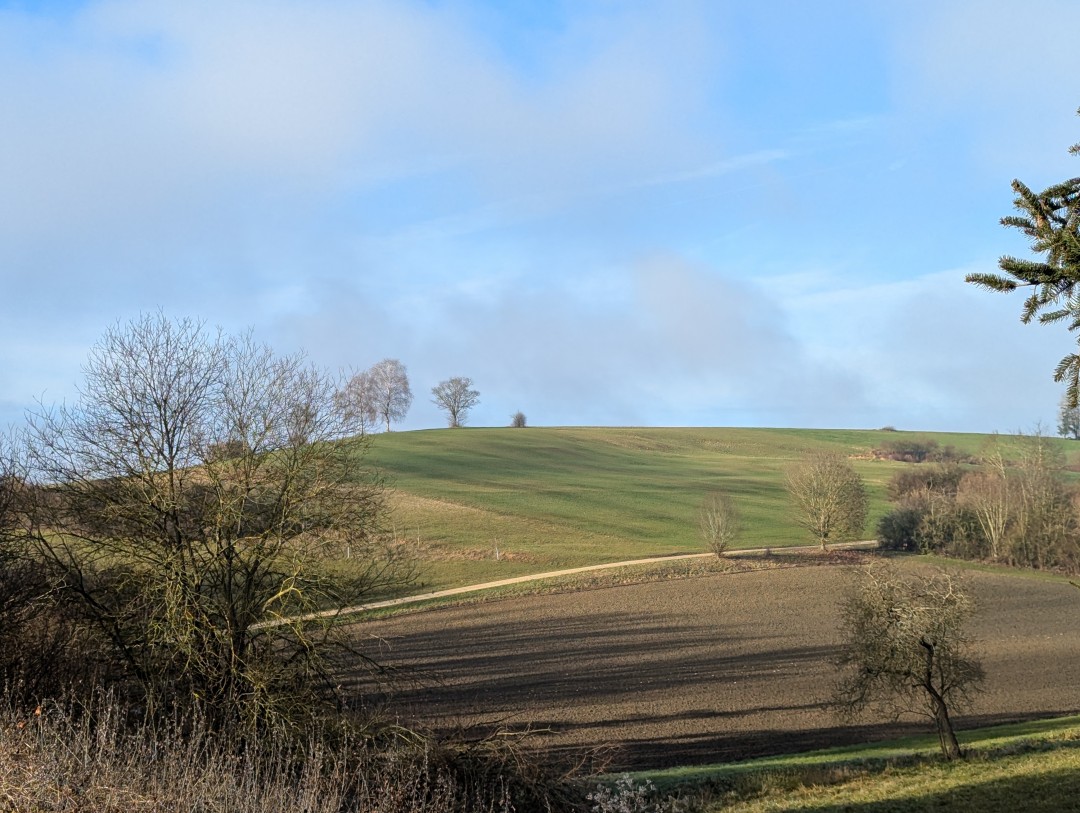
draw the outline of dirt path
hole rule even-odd
[[[566,593],[507,598],[481,605],[451,606],[357,625],[358,641],[379,661],[406,677],[389,700],[393,714],[449,731],[458,727],[534,729],[533,742],[559,754],[613,746],[614,769],[698,763],[879,739],[903,733],[927,732],[925,723],[915,720],[893,725],[874,718],[855,724],[839,722],[828,703],[836,675],[832,663],[838,641],[837,598],[851,576],[843,567],[811,566],[749,571]],[[988,677],[974,709],[958,718],[961,727],[1074,712],[1080,708],[1080,643],[1075,625],[1077,592],[1069,584],[990,573],[970,573],[980,608],[973,629]],[[370,698],[379,690],[358,671],[344,679]]]
[[[577,574],[636,565],[655,564],[674,561],[714,557],[713,552],[692,554],[679,554],[600,564],[533,574],[373,602],[341,609],[316,612],[288,619],[290,621],[307,621],[322,618],[346,616],[360,613],[370,610],[398,606],[540,580]],[[812,552],[820,549],[819,545],[793,547],[740,549],[728,552],[725,556],[740,557],[761,555],[773,550],[782,550],[786,552]],[[852,549],[874,549],[879,544],[872,540],[831,544],[829,550]],[[287,622],[283,620],[278,622],[266,622],[257,626],[273,626]]]

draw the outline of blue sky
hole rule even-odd
[[[993,295],[963,283],[966,272],[994,270],[1000,254],[1028,255],[1024,239],[997,224],[1011,209],[1014,176],[1037,188],[1080,173],[1067,148],[1079,139],[1080,5],[1074,2],[783,2],[565,0],[560,2],[262,0],[258,2],[0,2],[0,424],[21,422],[26,407],[74,397],[87,351],[109,325],[156,309],[254,335],[285,352],[300,348],[327,367],[363,369],[388,356],[407,365],[416,399],[402,429],[441,426],[429,389],[451,375],[471,376],[482,395],[471,425],[505,425],[521,409],[533,424],[804,426],[1005,432],[1053,424],[1061,391],[1050,374],[1074,340],[1063,328],[1019,325],[1020,296]]]

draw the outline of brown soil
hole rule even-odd
[[[534,729],[532,743],[562,755],[611,746],[612,770],[731,760],[927,732],[927,720],[842,724],[827,704],[836,672],[831,664],[837,643],[838,598],[851,571],[840,566],[817,566],[737,572],[568,593],[529,596],[419,612],[361,625],[357,631],[381,638],[364,644],[377,661],[402,669],[390,708],[404,720],[420,720],[437,729]],[[1076,712],[1080,707],[1080,593],[1068,584],[994,573],[970,573],[969,577],[981,609],[972,626],[988,678],[974,708],[957,719],[959,728]]]

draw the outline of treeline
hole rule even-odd
[[[1012,449],[1003,449],[1002,440],[972,463],[945,462],[921,465],[896,473],[888,487],[888,496],[895,507],[878,524],[878,538],[886,549],[931,553],[1033,568],[1080,571],[1080,488],[1065,477],[1065,461],[1051,440],[1038,434],[1020,438]]]

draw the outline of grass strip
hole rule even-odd
[[[1080,715],[1015,723],[959,732],[966,758],[949,764],[940,758],[936,736],[931,735],[762,758],[744,762],[654,770],[630,774],[636,782],[652,782],[661,795],[675,794],[696,798],[700,809],[708,811],[859,811],[863,813],[905,813],[924,810],[1051,811],[1074,809],[1080,794]]]

